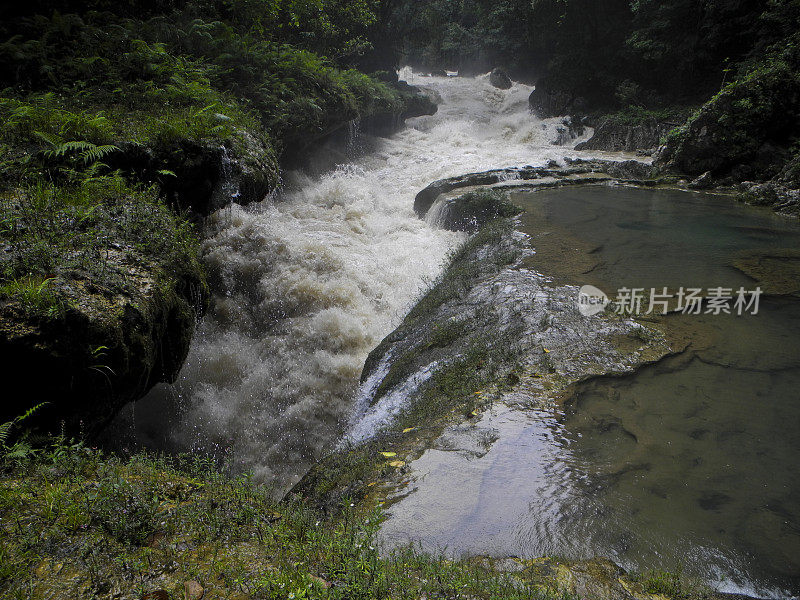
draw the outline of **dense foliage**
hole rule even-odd
[[[757,60],[768,47],[787,38],[796,28],[797,0],[500,0],[438,0],[424,3],[394,0],[391,31],[399,31],[399,49],[411,63],[427,69],[443,68],[485,72],[494,66],[504,66],[520,77],[547,81],[551,85],[579,93],[594,101],[614,105],[648,105],[690,99],[700,99],[712,95],[743,61]]]
[[[267,188],[276,185],[279,159],[300,154],[311,142],[359,115],[400,112],[403,100],[398,91],[348,66],[369,47],[367,30],[376,23],[375,2],[368,0],[318,0],[310,2],[271,0],[147,0],[72,2],[36,1],[3,5],[0,29],[0,191],[4,194],[3,237],[17,236],[7,248],[14,256],[0,265],[0,297],[19,299],[16,290],[70,268],[69,260],[33,260],[34,250],[49,242],[31,236],[30,228],[22,240],[18,211],[36,210],[44,197],[55,221],[73,223],[75,210],[126,212],[129,204],[143,201],[147,207],[164,200],[182,209],[196,206],[183,201],[187,187],[207,187],[200,192],[210,194],[209,184],[198,183],[196,174],[210,167],[208,156],[221,151],[252,165],[251,171],[260,171]],[[57,252],[62,244],[51,245],[51,254],[96,256],[99,244],[117,242],[136,236],[136,230],[120,231],[110,225],[92,240],[82,219],[83,233],[68,240],[74,252]],[[113,198],[101,191],[118,190]]]

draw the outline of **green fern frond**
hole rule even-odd
[[[65,155],[70,152],[87,152],[97,147],[93,143],[85,141],[67,141],[56,148],[54,151],[55,156],[57,157]]]
[[[22,415],[18,417],[13,421],[16,423],[21,423],[29,418],[43,407],[50,402],[42,402],[32,407]]]
[[[43,402],[32,407],[23,414],[10,421],[0,424],[0,446],[6,447],[12,428],[22,422],[28,419],[44,406],[48,404],[48,402]]]
[[[0,424],[0,446],[5,446],[7,440],[10,434],[14,421],[9,421],[4,423]]]
[[[45,132],[35,131],[34,135],[38,137],[44,141],[49,144],[54,148],[58,147],[64,143],[63,139],[57,135]]]
[[[91,147],[84,149],[79,155],[80,160],[87,164],[95,162],[120,149],[114,145],[105,145],[97,146],[92,143]]]

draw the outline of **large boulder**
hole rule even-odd
[[[501,89],[508,89],[512,87],[512,82],[510,78],[507,73],[503,70],[499,68],[496,68],[491,71],[489,78],[490,83],[495,87]]]
[[[144,396],[156,382],[173,382],[187,355],[196,320],[207,295],[197,238],[189,232],[187,224],[164,205],[143,194],[116,188],[86,211],[76,211],[69,203],[52,209],[52,224],[41,218],[40,233],[22,229],[0,237],[0,265],[7,274],[0,299],[0,358],[8,391],[0,407],[0,423],[16,417],[35,404],[48,403],[36,416],[41,426],[56,432],[63,420],[69,432],[97,433],[121,407]],[[19,225],[29,225],[30,193],[22,191],[11,205]],[[44,247],[45,239],[53,248]]]
[[[47,424],[65,422],[68,430],[92,434],[98,432],[123,405],[143,397],[156,382],[173,382],[187,355],[197,313],[197,295],[202,288],[200,278],[188,277],[168,282],[161,280],[162,273],[150,265],[125,266],[131,286],[126,292],[97,288],[87,281],[76,280],[57,283],[70,305],[63,315],[51,319],[31,318],[15,303],[5,303],[0,310],[0,355],[9,389],[19,390],[7,395],[0,412],[0,422],[18,415],[41,401],[50,403],[39,414]],[[127,251],[118,251],[111,260],[121,263],[131,258]]]
[[[691,117],[684,126],[671,132],[654,161],[660,167],[696,177],[708,171],[717,176],[731,174],[736,179],[768,179],[777,174],[788,159],[787,147],[800,135],[800,77],[786,62],[770,61],[729,84]]]
[[[438,107],[437,101],[441,100],[434,92],[427,89],[411,85],[403,81],[399,81],[394,87],[400,93],[403,104],[403,108],[401,114],[401,118],[403,119],[436,114]]]
[[[681,124],[673,121],[663,121],[653,118],[640,120],[636,122],[626,122],[611,115],[603,118],[596,128],[592,138],[575,146],[575,150],[598,150],[619,152],[623,151],[628,152],[643,151],[647,153],[653,153],[660,145],[662,140],[670,130]]]
[[[360,120],[360,132],[377,136],[388,136],[393,134],[403,127],[406,119],[423,116],[434,115],[438,109],[438,103],[441,99],[435,91],[411,85],[404,81],[398,81],[393,87],[399,94],[402,104],[400,111],[388,112],[378,112],[368,115],[362,116]]]
[[[588,108],[587,101],[577,93],[552,84],[547,77],[538,80],[529,97],[529,107],[538,117],[543,118],[573,114],[585,113]]]
[[[179,140],[168,146],[148,146],[132,142],[121,143],[119,152],[112,153],[107,161],[112,168],[131,174],[144,181],[157,181],[170,203],[180,210],[186,210],[198,216],[205,216],[231,203],[246,204],[263,200],[266,195],[277,186],[279,177],[279,165],[274,150],[265,135],[241,130],[235,139],[229,140],[223,145],[206,141]]]

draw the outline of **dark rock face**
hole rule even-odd
[[[248,133],[244,132],[232,147],[216,146],[184,140],[166,149],[155,150],[151,148],[134,144],[124,144],[119,152],[111,155],[110,167],[134,173],[144,181],[159,181],[169,201],[180,210],[188,210],[196,215],[205,216],[232,202],[246,204],[262,200],[277,185],[279,170],[276,156],[268,142]],[[171,171],[175,176],[159,175],[165,170]]]
[[[727,86],[692,116],[684,126],[671,132],[655,157],[654,166],[661,171],[683,174],[695,178],[691,186],[707,186],[713,183],[738,187],[745,202],[772,208],[780,213],[800,215],[800,156],[792,145],[800,133],[800,77],[784,62],[774,62],[757,69]]]
[[[403,103],[402,109],[398,112],[380,112],[361,116],[358,120],[360,132],[375,136],[389,136],[403,128],[406,119],[427,115],[432,115],[437,112],[439,99],[431,90],[411,85],[404,81],[399,81],[391,86],[399,93]],[[340,123],[321,138],[313,141],[318,145],[331,142],[335,145],[346,141],[346,126],[350,121]],[[307,158],[312,144],[308,143],[305,155],[298,160],[292,161],[305,166],[303,159]]]
[[[597,127],[592,138],[577,145],[575,150],[601,150],[618,152],[623,151],[632,152],[640,150],[651,153],[657,149],[662,139],[678,123],[670,123],[653,120],[649,122],[632,125],[616,122],[610,119],[603,119]]]
[[[529,107],[539,118],[546,118],[586,112],[588,107],[587,102],[584,98],[572,92],[560,89],[550,85],[547,79],[540,79],[529,97]]]
[[[665,145],[656,157],[658,167],[694,176],[710,171],[716,176],[729,174],[739,181],[750,179],[769,179],[777,174],[789,158],[787,148],[800,132],[800,80],[788,65],[777,63],[768,68],[758,69],[727,86],[690,118],[684,126],[670,134]]]
[[[512,87],[512,82],[510,78],[505,71],[499,68],[496,68],[491,71],[489,78],[490,83],[495,87],[501,89],[508,89]]]
[[[13,302],[0,306],[0,358],[5,372],[20,386],[17,393],[7,396],[0,410],[0,420],[14,417],[40,401],[50,403],[36,415],[42,424],[56,430],[62,420],[70,432],[81,430],[90,435],[99,431],[123,405],[140,398],[157,382],[174,380],[186,357],[205,288],[200,273],[187,273],[179,278],[167,277],[160,267],[145,263],[133,248],[123,248],[110,253],[109,262],[124,266],[128,279],[125,289],[101,289],[85,279],[58,283],[70,306],[63,315],[50,319],[36,319],[26,315]]]

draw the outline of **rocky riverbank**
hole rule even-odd
[[[665,333],[655,320],[640,321],[608,314],[582,316],[575,308],[578,289],[538,273],[534,265],[541,265],[540,252],[547,258],[546,240],[533,242],[520,232],[520,223],[531,219],[513,205],[514,193],[577,185],[657,185],[655,180],[621,179],[639,168],[632,165],[599,162],[524,172],[515,180],[504,171],[486,172],[436,182],[418,194],[417,213],[437,224],[462,229],[466,222],[476,233],[456,255],[439,281],[414,307],[400,326],[369,355],[362,376],[362,397],[347,437],[337,450],[314,467],[293,491],[310,499],[328,514],[337,515],[344,502],[367,507],[382,502],[387,508],[413,492],[416,473],[410,465],[431,448],[461,452],[480,458],[493,443],[491,432],[477,423],[492,406],[505,405],[529,408],[561,400],[572,386],[601,374],[625,374],[684,349],[686,342],[675,329]],[[649,596],[610,561],[596,560],[584,563],[544,559],[530,561],[496,560],[497,567],[521,573],[535,573],[544,586],[568,593],[600,598],[644,598]],[[592,269],[591,264],[561,256],[559,267],[579,273]],[[718,597],[708,590],[697,595]],[[662,590],[670,598],[676,590]],[[569,251],[554,249],[554,256]]]
[[[223,139],[182,137],[168,144],[128,142],[121,131],[103,147],[90,142],[65,146],[57,162],[80,161],[82,155],[101,157],[114,173],[60,184],[30,184],[21,182],[8,188],[0,198],[0,210],[4,224],[0,249],[3,278],[0,287],[0,356],[9,372],[28,393],[15,396],[0,409],[0,419],[10,419],[40,401],[49,404],[36,415],[41,426],[57,431],[63,421],[70,432],[97,433],[121,407],[144,396],[157,382],[173,382],[186,357],[195,326],[207,300],[205,270],[200,259],[199,229],[205,216],[233,202],[243,204],[261,200],[277,187],[281,171],[274,149],[262,129],[235,124],[222,114],[215,118],[229,135]],[[343,114],[331,129],[307,140],[309,147],[323,142],[356,117],[364,120],[364,130],[387,134],[402,125],[403,117],[434,113],[437,105],[410,85],[385,86],[395,94],[391,111],[378,106]],[[24,142],[10,149],[10,163],[33,154],[49,165],[45,151]],[[158,181],[157,185],[146,190],[141,181]]]

